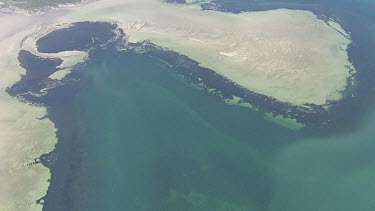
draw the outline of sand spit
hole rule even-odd
[[[186,6],[162,3],[156,0],[132,0],[120,1],[100,1],[80,7],[70,9],[72,15],[62,21],[71,22],[89,20],[102,20],[118,21],[125,30],[131,42],[147,40],[159,45],[181,53],[199,62],[201,66],[208,67],[242,86],[259,93],[273,97],[283,102],[287,102],[296,105],[310,104],[322,105],[341,98],[341,91],[345,90],[347,83],[347,78],[351,76],[350,70],[354,68],[348,60],[347,47],[351,42],[338,23],[330,21],[329,25],[312,13],[307,11],[282,9],[262,12],[246,12],[238,14],[232,14],[213,11],[200,11],[197,5]]]
[[[340,24],[331,19],[331,20],[328,21],[327,24],[336,30],[349,39],[350,39],[350,34],[345,31],[341,26]]]
[[[70,24],[57,24],[59,25],[45,26],[38,29],[32,34],[28,36],[23,41],[21,45],[21,50],[26,50],[35,55],[40,57],[47,58],[57,58],[63,60],[62,64],[57,67],[61,69],[50,76],[51,79],[61,80],[68,74],[71,72],[71,68],[76,64],[84,62],[88,58],[88,53],[83,51],[65,51],[57,53],[41,53],[37,51],[36,41],[40,38],[53,31],[58,29],[70,27]]]

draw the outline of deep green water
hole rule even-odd
[[[93,210],[164,211],[203,210],[226,211],[275,210],[279,211],[354,210],[375,210],[375,191],[374,138],[375,115],[371,114],[359,131],[342,136],[326,135],[308,130],[292,131],[265,120],[257,113],[245,108],[227,105],[220,99],[190,86],[166,65],[159,61],[142,55],[101,54],[87,67],[89,82],[85,82],[83,89],[76,93],[75,109],[82,131],[80,139],[82,160],[74,198],[77,209]]]

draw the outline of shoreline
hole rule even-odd
[[[84,8],[73,8],[69,11],[79,15],[64,19],[65,22],[79,22],[87,20],[112,22],[113,21],[120,22],[129,37],[129,42],[140,42],[148,40],[155,44],[190,57],[205,67],[213,70],[248,89],[294,105],[306,105],[310,104],[321,105],[340,99],[343,91],[351,74],[350,69],[351,65],[347,57],[346,46],[350,44],[350,40],[324,22],[316,15],[309,11],[280,9],[258,12],[251,11],[234,14],[217,11],[200,10],[197,5],[163,4],[157,2],[146,0],[135,3],[131,0],[123,4],[114,2],[112,7],[103,2],[93,2],[91,7],[106,8],[92,11],[88,11]],[[170,20],[159,16],[154,12],[146,12],[148,7],[160,7],[160,11],[167,16],[176,15],[176,20]],[[319,33],[322,37],[314,35],[311,30],[318,28]],[[192,26],[184,23],[185,18],[196,25]],[[127,9],[129,5],[136,5],[137,10]],[[273,26],[284,25],[289,29],[284,31],[279,27]],[[231,21],[238,23],[239,27],[232,27]],[[306,20],[310,25],[298,24],[304,22],[298,19]],[[270,21],[276,18],[280,20],[277,24]],[[287,31],[295,31],[298,35],[294,36]],[[272,36],[272,34],[280,34],[280,39]],[[198,22],[197,18],[206,20],[202,23]],[[265,28],[264,31],[256,31],[260,28]],[[292,62],[284,58],[293,58]],[[327,72],[326,67],[332,71]],[[312,79],[316,84],[311,84]],[[309,40],[308,44],[303,40]],[[294,15],[299,18],[293,19]]]
[[[47,119],[43,119],[41,122],[35,120],[37,118],[41,118],[46,115],[46,110],[43,108],[27,105],[21,102],[17,102],[15,98],[9,99],[11,97],[4,97],[5,101],[1,101],[1,106],[4,106],[3,102],[7,102],[9,100],[9,105],[21,104],[16,107],[10,106],[9,109],[16,109],[22,112],[30,113],[30,116],[24,118],[30,119],[28,120],[34,119],[33,122],[36,126],[39,125],[46,128],[46,131],[42,131],[41,134],[43,133],[51,135],[51,133],[55,134],[56,130],[57,129],[53,126],[53,122]],[[35,163],[32,165],[22,165],[25,166],[20,168],[18,167],[14,169],[21,169],[25,168],[30,172],[46,172],[46,167],[42,167],[40,162],[37,160],[29,160],[23,164]],[[39,188],[38,195],[42,195],[41,189],[44,192],[46,185],[46,181],[48,181],[44,179],[48,177],[46,173],[42,174],[46,174],[39,179],[41,179],[40,183],[45,183],[41,186],[36,185],[38,190]],[[18,76],[14,73],[5,73],[13,76],[11,80],[7,79],[2,79],[1,82],[6,81],[8,83],[12,80],[16,80]],[[6,119],[11,122],[15,115],[8,114],[10,116],[0,116],[1,119]],[[49,142],[52,144],[56,143],[56,137],[50,137],[45,140],[51,139]],[[13,64],[13,68],[17,69],[20,74],[24,71],[21,68],[17,67]],[[41,209],[41,204],[35,204],[35,210]],[[41,154],[47,154],[49,149],[51,149],[51,145],[48,145],[48,150],[44,150],[45,153]],[[36,201],[44,197],[36,197]],[[4,64],[0,63],[0,67],[5,67]],[[27,125],[25,129],[26,131],[27,127],[31,128],[31,125]],[[0,94],[1,99],[3,99],[3,93]],[[15,126],[13,127],[17,128],[21,126],[21,125]],[[3,206],[8,201],[7,199]],[[6,42],[4,40],[0,43]],[[34,202],[27,202],[32,204]],[[28,204],[24,206],[31,206]],[[10,84],[6,85],[10,87]],[[23,206],[21,202],[21,206]],[[19,133],[19,131],[16,132]]]
[[[18,15],[0,15],[0,25],[4,31],[0,34],[1,38],[0,45],[3,50],[0,61],[0,71],[2,75],[0,82],[0,105],[3,112],[0,113],[0,127],[2,128],[0,148],[1,164],[1,180],[3,189],[0,199],[0,210],[41,210],[43,207],[35,202],[45,195],[49,186],[50,170],[41,164],[39,158],[42,154],[46,154],[53,150],[57,141],[54,124],[48,119],[39,119],[46,115],[47,110],[43,107],[27,104],[9,95],[6,91],[8,87],[20,80],[20,75],[25,73],[25,70],[19,66],[18,58],[19,46],[23,38],[33,31],[34,24],[32,18]],[[17,26],[16,28],[3,25],[9,23],[11,23]],[[35,178],[30,181],[30,177]]]

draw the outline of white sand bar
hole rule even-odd
[[[273,97],[281,101],[299,105],[310,103],[323,106],[328,100],[338,100],[342,96],[339,92],[344,90],[347,84],[347,79],[350,75],[348,67],[353,67],[348,60],[347,47],[351,40],[338,31],[340,25],[331,21],[329,25],[312,13],[307,11],[282,9],[269,11],[255,12],[246,12],[238,14],[232,14],[213,11],[200,11],[196,5],[190,6],[185,6],[161,3],[157,0],[126,0],[122,1],[101,1],[81,7],[71,9],[72,15],[65,21],[100,20],[111,20],[120,22],[132,42],[147,40],[181,53],[199,62],[202,66],[207,67],[234,81],[240,85],[253,91]]]

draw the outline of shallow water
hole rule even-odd
[[[364,11],[360,13],[347,11],[349,3],[345,2],[341,5],[329,4],[329,11],[341,18],[343,27],[351,32],[354,44],[349,53],[358,72],[356,98],[345,99],[334,115],[334,121],[340,122],[340,127],[332,130],[308,129],[293,131],[266,120],[261,114],[250,109],[225,104],[222,98],[193,87],[166,64],[146,55],[97,49],[85,64],[77,67],[71,74],[80,79],[80,83],[68,83],[51,91],[39,101],[47,104],[50,118],[58,129],[59,142],[56,148],[53,165],[49,166],[53,173],[50,189],[45,199],[45,210],[210,210],[285,210],[290,211],[341,210],[375,210],[374,194],[375,184],[372,180],[375,175],[374,135],[375,117],[373,98],[374,94],[373,76],[374,64],[369,60],[374,51],[374,30],[369,7],[356,5],[352,11]],[[44,165],[49,165],[46,156]]]
[[[265,120],[260,114],[248,109],[224,104],[220,98],[201,91],[192,87],[165,64],[155,59],[142,55],[99,51],[83,69],[82,80],[72,103],[75,121],[71,121],[71,127],[80,128],[75,137],[80,159],[69,159],[70,163],[79,163],[69,171],[76,171],[71,180],[73,188],[65,190],[65,194],[69,195],[70,209],[105,210],[291,210],[372,210],[375,205],[371,197],[375,191],[372,179],[375,173],[372,138],[375,134],[372,129],[375,122],[375,113],[363,124],[362,129],[350,135],[324,135],[320,132],[306,130],[292,131]],[[50,203],[46,200],[46,210],[61,208],[59,204]]]
[[[82,124],[87,127],[83,136],[79,138],[84,143],[81,149],[86,155],[82,159],[82,166],[78,183],[82,184],[82,189],[78,189],[79,206],[98,209],[153,210],[247,210],[255,208],[261,210],[267,207],[272,197],[272,169],[269,162],[270,156],[283,145],[293,141],[297,137],[295,133],[266,121],[258,114],[248,109],[226,105],[219,98],[192,88],[166,65],[156,60],[138,55],[105,55],[88,66],[90,82],[77,95],[76,109]]]

